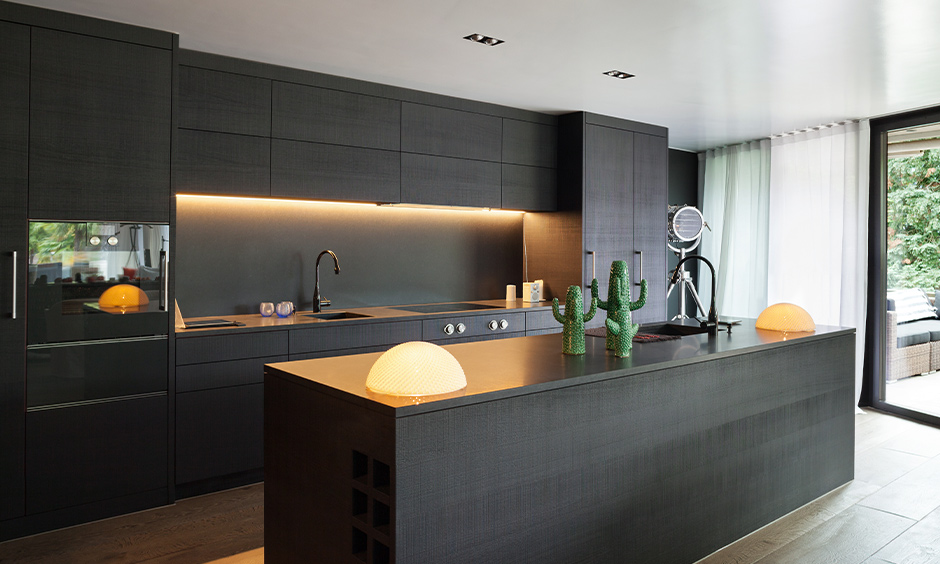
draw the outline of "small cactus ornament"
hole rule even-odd
[[[567,290],[564,316],[559,311],[559,302],[558,298],[553,298],[553,314],[556,321],[563,324],[563,353],[569,355],[580,355],[585,354],[585,322],[590,321],[595,316],[597,308],[597,300],[592,297],[590,310],[587,314],[583,313],[583,300],[580,286],[572,285]]]
[[[641,281],[641,291],[638,300],[631,302],[629,272],[625,261],[619,260],[612,263],[611,267],[607,301],[599,301],[597,280],[593,280],[591,288],[592,299],[598,299],[598,307],[607,311],[607,317],[605,323],[607,329],[606,338],[606,348],[614,351],[617,357],[629,357],[632,350],[632,339],[637,333],[639,325],[632,323],[632,311],[638,310],[645,305],[648,293],[648,287],[645,279]]]

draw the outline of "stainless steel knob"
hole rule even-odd
[[[460,334],[466,331],[466,325],[462,323],[458,323],[456,326],[456,331],[459,335]]]
[[[446,335],[450,335],[454,334],[455,330],[455,328],[453,324],[448,323],[444,326],[443,331]]]
[[[509,325],[508,321],[505,319],[501,319],[499,322],[499,328],[503,330],[507,329]]]
[[[490,321],[489,320],[488,327],[491,331],[496,331],[499,326],[498,322],[495,319]]]

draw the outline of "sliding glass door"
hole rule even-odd
[[[868,355],[866,373],[871,402],[874,407],[930,423],[940,424],[940,318],[937,314],[940,295],[940,108],[884,118],[872,121],[871,220],[869,299],[869,345],[873,354]]]

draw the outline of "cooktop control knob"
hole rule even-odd
[[[458,323],[456,326],[456,332],[459,334],[464,333],[466,329],[466,325],[462,323]]]
[[[455,328],[453,324],[449,323],[444,326],[443,330],[446,335],[450,335],[454,334],[455,330]]]
[[[499,326],[498,322],[494,319],[494,320],[489,321],[488,326],[489,329],[493,331],[497,330]]]
[[[499,328],[503,330],[507,329],[509,325],[508,321],[505,319],[501,319],[499,322]]]

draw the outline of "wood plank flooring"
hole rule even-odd
[[[702,560],[698,564],[940,564],[940,430],[874,411],[856,417],[856,479]],[[159,564],[263,564],[263,483],[180,501],[175,505],[2,543],[0,543],[0,563],[35,564],[138,563]]]

